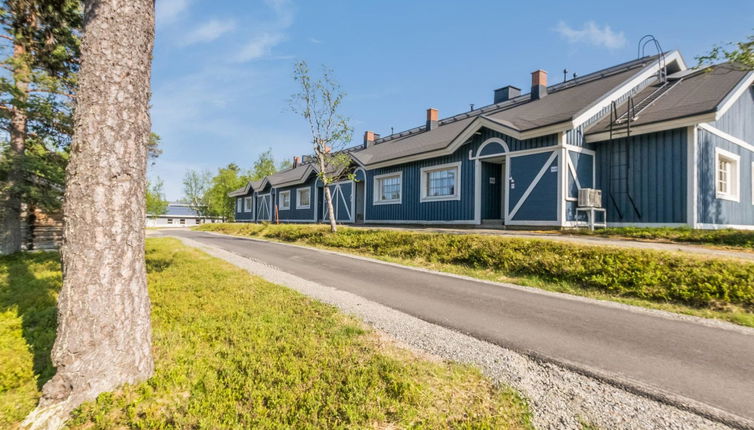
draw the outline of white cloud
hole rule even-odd
[[[213,41],[225,34],[234,30],[236,26],[235,22],[231,20],[222,21],[214,19],[205,23],[186,35],[181,44],[185,46],[197,43],[204,43]]]
[[[312,37],[312,38],[309,39],[310,42],[314,44],[320,44],[324,43],[320,40]]]
[[[595,22],[591,21],[585,23],[581,29],[576,29],[569,26],[565,22],[560,21],[554,30],[571,43],[587,43],[596,46],[601,46],[610,49],[617,49],[626,46],[626,39],[623,32],[615,32],[607,25],[601,28]]]
[[[158,0],[156,3],[156,19],[159,24],[169,23],[174,21],[189,7],[190,0]]]
[[[284,40],[284,35],[280,33],[264,33],[254,38],[241,48],[235,59],[240,62],[245,62],[260,58],[268,55],[273,47]]]

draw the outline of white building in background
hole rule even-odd
[[[189,205],[180,203],[169,203],[165,214],[157,215],[147,214],[146,227],[188,227],[208,223],[216,223],[223,222],[223,219],[219,217],[213,217],[201,216],[193,209]]]

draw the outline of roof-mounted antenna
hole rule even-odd
[[[391,131],[391,135],[395,134],[394,133],[394,127],[390,127]]]
[[[640,39],[637,46],[637,58],[641,58],[645,57],[645,49],[647,45],[653,46],[657,51],[659,57],[660,67],[658,73],[658,78],[661,84],[665,84],[667,81],[667,75],[665,54],[658,40],[651,34],[643,35]]]
[[[576,79],[577,78],[577,74],[574,72],[572,75],[573,79]]]
[[[470,111],[473,111],[474,110],[474,106],[476,106],[472,103],[471,105],[470,103]]]
[[[568,70],[564,68],[563,71],[563,82],[566,82],[567,80],[567,78]]]

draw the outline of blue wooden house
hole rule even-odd
[[[425,125],[384,137],[366,131],[363,146],[350,150],[356,180],[330,185],[339,222],[386,224],[455,224],[536,227],[571,227],[583,224],[587,213],[578,206],[581,189],[599,189],[608,226],[690,226],[694,228],[754,228],[754,74],[728,63],[699,70],[688,68],[679,52],[675,51],[628,62],[550,86],[545,71],[533,71],[531,92],[525,94],[511,85],[495,90],[491,105],[440,120],[436,109],[428,109]],[[326,219],[322,188],[313,164],[302,163],[231,193],[237,200],[237,221],[319,222]]]

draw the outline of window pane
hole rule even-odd
[[[298,198],[299,196],[299,202],[297,203],[301,206],[309,206],[310,204],[310,192],[307,188],[307,190],[303,190],[299,191]]]
[[[400,199],[401,181],[399,176],[392,177],[383,178],[379,180],[381,193],[380,200],[396,200]]]
[[[429,197],[450,196],[455,195],[456,173],[456,167],[451,169],[440,170],[427,172],[426,185],[427,189],[425,194]]]

